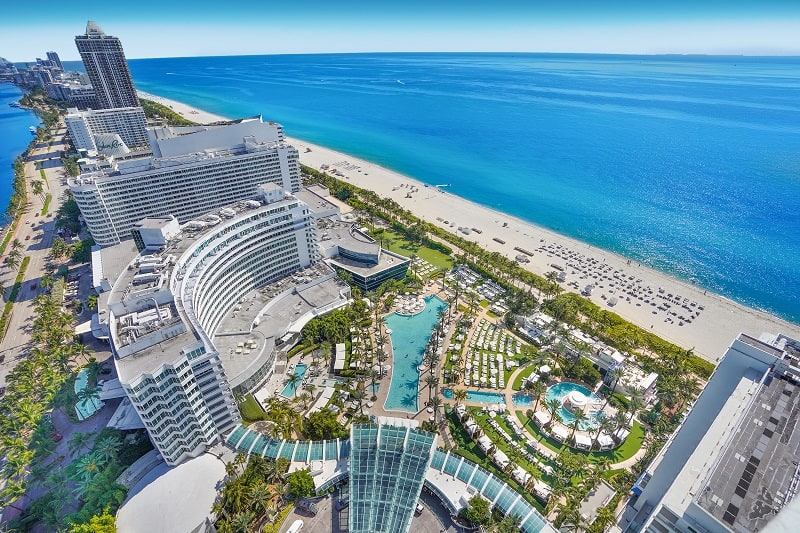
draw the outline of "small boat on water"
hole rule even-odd
[[[37,129],[35,126],[31,126],[30,125],[29,130],[32,135],[36,135]]]
[[[17,102],[12,102],[8,104],[11,107],[19,108],[22,106]]]

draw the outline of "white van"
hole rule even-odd
[[[287,533],[298,533],[302,528],[304,524],[303,520],[298,519],[294,522],[286,532]]]

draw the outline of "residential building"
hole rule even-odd
[[[98,138],[105,134],[118,135],[121,141],[127,149],[150,154],[149,136],[146,127],[146,118],[142,107],[124,108],[80,111],[76,108],[68,109],[65,119],[65,123],[72,139],[73,144],[77,150],[96,151],[110,156],[113,152],[109,150],[117,147],[102,144],[98,144]]]
[[[177,232],[175,218],[147,219],[136,225],[134,241],[143,250],[117,276],[110,292],[99,295],[120,384],[165,461],[172,466],[206,451],[207,447],[221,441],[241,420],[233,394],[246,394],[273,374],[279,348],[292,346],[286,340],[295,336],[309,319],[348,302],[349,293],[330,268],[317,262],[315,225],[305,205],[276,185],[267,184],[250,200],[234,203],[183,225]]]
[[[47,51],[46,54],[48,59],[54,67],[58,68],[60,71],[64,71],[63,65],[58,55],[55,51]]]
[[[105,34],[101,28],[93,21],[88,21],[84,35],[75,36],[75,42],[90,81],[95,91],[99,108],[104,109],[135,107],[139,106],[138,98],[136,92],[121,43],[118,38]]]
[[[680,532],[717,532],[760,531],[786,505],[795,498],[800,476],[800,431],[796,431],[800,402],[800,342],[782,335],[763,334],[759,339],[741,333],[730,346],[681,425],[634,485],[632,499],[619,524],[625,531]]]
[[[109,167],[82,174],[77,178],[69,180],[69,185],[89,229],[96,243],[105,246],[113,245],[130,236],[133,224],[147,217],[175,216],[180,224],[188,222],[226,204],[251,198],[261,184],[274,183],[293,193],[300,189],[300,170],[297,150],[285,142],[281,125],[263,122],[258,117],[228,125],[187,128],[163,128],[149,132],[154,156],[112,161]]]

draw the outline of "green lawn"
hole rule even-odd
[[[569,447],[543,434],[536,425],[525,415],[524,411],[519,410],[515,412],[519,419],[530,432],[536,436],[539,443],[558,453],[564,450],[569,450],[575,453],[583,454],[588,456],[590,462],[597,463],[604,459],[608,459],[613,463],[619,463],[632,457],[641,449],[644,439],[644,429],[638,421],[635,421],[628,437],[622,445],[616,449],[604,452],[588,452]]]
[[[265,411],[260,406],[252,395],[250,393],[243,398],[245,398],[243,402],[239,404],[239,409],[244,422],[254,422],[260,420],[264,420]]]
[[[538,367],[536,364],[532,364],[524,369],[518,374],[513,383],[513,390],[520,390],[522,386],[522,381],[529,376],[535,372]]]
[[[385,249],[409,257],[416,255],[422,259],[441,269],[446,270],[452,269],[453,261],[451,257],[443,253],[424,246],[419,246],[412,243],[400,234],[391,230],[386,229],[377,238]]]
[[[448,415],[448,420],[451,433],[457,446],[452,452],[462,456],[479,465],[493,474],[500,479],[507,483],[542,513],[545,507],[512,478],[507,474],[499,469],[486,455],[468,435],[458,420],[455,414],[451,411]],[[490,435],[497,446],[505,451],[509,451],[502,445],[506,442],[488,426],[489,425],[484,423],[485,429],[491,432]]]

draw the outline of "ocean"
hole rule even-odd
[[[40,120],[34,113],[28,110],[9,106],[10,103],[18,102],[24,93],[12,83],[0,83],[0,213],[4,214],[12,193],[14,176],[13,167],[13,162],[25,149],[33,138],[29,131],[30,126],[40,126]],[[0,220],[0,225],[5,225],[7,220]]]
[[[696,56],[631,56],[527,54],[415,54],[398,53],[177,58],[129,61],[137,88],[230,117],[262,116],[283,123],[287,134],[363,158],[430,184],[447,184],[449,192],[651,266],[746,304],[800,323],[800,111],[800,59]]]

